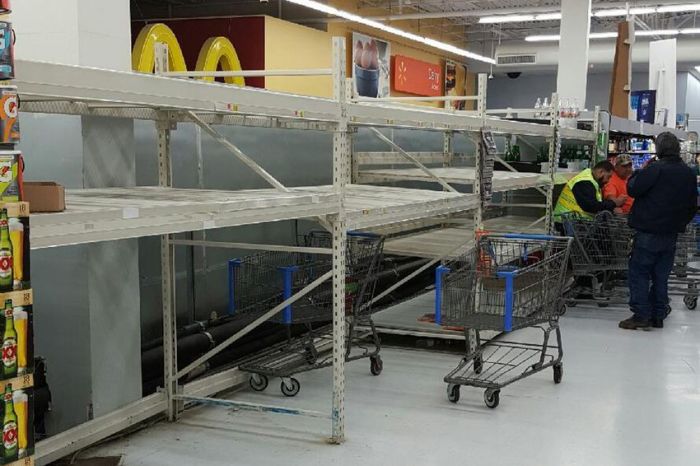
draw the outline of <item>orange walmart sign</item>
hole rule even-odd
[[[442,95],[443,76],[441,66],[399,55],[393,57],[393,87],[397,91],[424,96],[438,96]]]
[[[132,52],[132,70],[140,72],[153,73],[155,62],[155,51],[154,44],[158,42],[166,44],[168,48],[168,57],[171,71],[183,72],[188,71],[182,50],[174,33],[167,25],[160,23],[146,25],[140,32],[135,42]],[[221,36],[207,39],[200,50],[194,71],[216,71],[220,64],[222,71],[242,71],[241,65],[234,46],[228,38]],[[241,86],[245,86],[245,79],[241,77],[226,77],[224,82]],[[206,81],[214,81],[213,77],[200,78]]]

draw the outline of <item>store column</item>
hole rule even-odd
[[[140,306],[138,252],[138,239],[36,251],[37,310],[43,317],[37,320],[37,348],[47,359],[54,402],[52,430],[59,431],[93,417],[99,416],[141,397],[140,338]],[[22,0],[15,3],[13,20],[17,36],[16,52],[23,60],[39,60],[126,71],[130,70],[130,0]],[[135,185],[135,159],[133,121],[98,117],[46,117],[26,118],[24,149],[27,153],[27,179],[54,179],[70,188],[97,188]],[[46,137],[56,137],[54,144],[46,144]]]
[[[562,17],[560,27],[560,33],[557,84],[557,92],[562,101],[568,101],[568,105],[572,106],[576,105],[582,109],[586,107],[586,92],[588,68],[589,37],[591,8],[591,0],[561,0],[561,7]]]

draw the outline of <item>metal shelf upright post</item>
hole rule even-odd
[[[331,218],[333,255],[332,259],[333,319],[333,375],[332,430],[331,442],[339,444],[345,440],[345,360],[346,346],[345,335],[346,331],[345,302],[345,285],[347,226],[345,208],[345,190],[350,181],[350,134],[348,130],[346,70],[346,47],[344,38],[333,37],[333,91],[339,107],[338,123],[333,135],[333,189],[339,195],[339,213]]]

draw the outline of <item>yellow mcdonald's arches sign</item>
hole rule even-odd
[[[142,28],[135,42],[132,52],[132,69],[139,72],[150,73],[154,72],[155,58],[154,46],[156,42],[165,43],[168,47],[168,55],[171,71],[183,72],[188,71],[182,50],[174,33],[167,25],[160,23],[147,25]],[[195,71],[216,71],[220,63],[222,71],[242,71],[241,65],[235,48],[229,39],[222,36],[207,39],[200,50],[196,64]],[[246,80],[242,77],[225,77],[225,83],[244,86]],[[202,80],[213,81],[214,77],[203,77]]]

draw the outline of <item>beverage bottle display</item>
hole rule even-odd
[[[10,378],[17,375],[18,362],[17,359],[17,333],[14,326],[14,321],[12,300],[6,300],[5,309],[5,330],[3,335],[2,352],[3,378]]]
[[[12,291],[13,287],[13,283],[14,279],[13,274],[12,260],[13,256],[12,251],[12,245],[10,237],[9,225],[7,211],[5,208],[0,211],[0,292]]]
[[[6,463],[17,457],[18,453],[18,437],[17,416],[14,409],[13,393],[11,384],[7,384],[4,396],[4,408],[3,431],[3,457]]]

